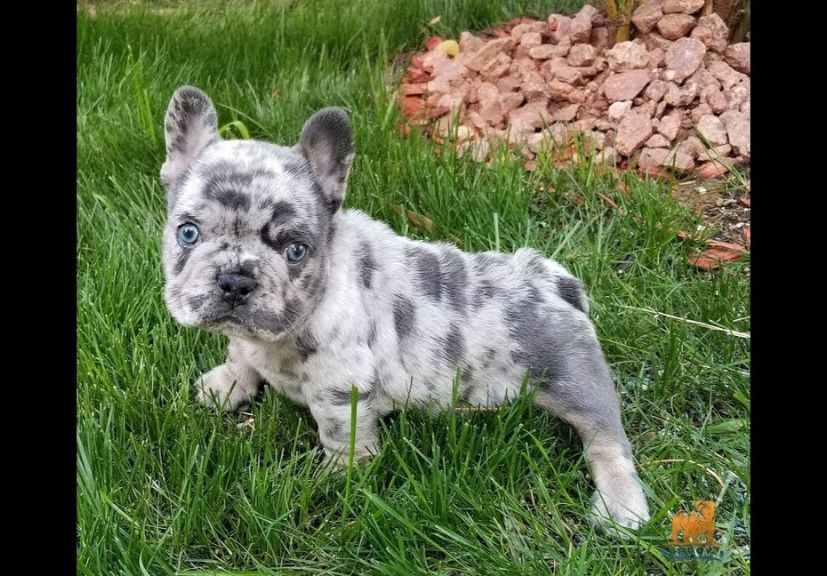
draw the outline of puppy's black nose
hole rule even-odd
[[[218,284],[223,293],[224,300],[233,308],[244,303],[248,295],[257,287],[257,282],[252,278],[246,275],[236,274],[221,274],[218,278]]]

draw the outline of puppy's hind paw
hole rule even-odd
[[[623,499],[615,498],[607,498],[604,494],[597,492],[593,495],[591,512],[594,521],[596,521],[597,526],[609,534],[626,537],[627,533],[616,529],[616,525],[629,530],[637,530],[649,520],[650,516],[645,497],[641,489],[636,485],[634,490],[630,490]]]

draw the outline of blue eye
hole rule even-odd
[[[297,242],[292,244],[287,247],[286,252],[287,259],[290,264],[296,264],[302,261],[306,255],[307,247],[306,245]]]
[[[192,246],[197,242],[199,235],[199,231],[196,225],[189,223],[185,223],[178,227],[178,239],[181,244],[185,246]]]

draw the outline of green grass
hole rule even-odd
[[[320,0],[259,5],[218,4],[161,14],[136,8],[78,16],[78,366],[78,573],[94,575],[187,573],[280,574],[628,574],[657,573],[740,574],[749,572],[749,340],[637,309],[642,308],[744,332],[749,331],[748,280],[737,263],[709,277],[685,265],[691,246],[677,238],[678,231],[695,227],[693,216],[670,200],[667,184],[596,172],[592,167],[561,171],[542,164],[531,174],[506,155],[493,169],[438,154],[424,138],[399,136],[392,91],[396,56],[419,46],[431,31],[449,36],[524,14],[541,16],[579,2],[456,0],[449,1]],[[212,413],[194,404],[191,384],[198,374],[223,361],[223,338],[177,326],[163,307],[159,242],[166,200],[157,176],[163,159],[162,116],[173,89],[188,82],[204,88],[218,104],[221,125],[236,134],[292,144],[306,118],[318,107],[341,104],[351,111],[358,149],[346,203],[390,223],[401,234],[450,240],[469,250],[536,248],[558,259],[586,282],[593,301],[593,318],[622,392],[624,417],[654,518],[638,536],[622,541],[595,532],[584,518],[592,488],[577,437],[567,425],[521,401],[497,413],[427,415],[416,410],[399,413],[385,423],[381,454],[349,475],[322,474],[318,439],[310,413],[268,392],[253,409],[255,426],[238,426],[236,417]],[[670,535],[672,514],[697,499],[716,499],[724,561],[674,564],[657,551]],[[399,205],[431,218],[438,226],[434,233],[416,229],[394,209]],[[624,217],[609,209],[598,193],[611,197],[628,213]]]

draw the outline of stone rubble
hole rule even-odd
[[[708,164],[743,165],[750,161],[750,42],[728,44],[728,28],[717,15],[700,16],[703,0],[651,0],[638,7],[632,15],[634,39],[609,47],[608,19],[590,4],[573,15],[552,14],[544,21],[521,17],[485,36],[462,31],[458,44],[430,38],[427,51],[413,56],[399,92],[399,107],[409,124],[423,126],[437,143],[456,146],[459,155],[469,154],[477,162],[491,162],[492,145],[504,144],[519,150],[528,167],[535,167],[537,154],[549,154],[558,165],[591,156],[597,161],[656,174],[668,170],[713,172]]]

